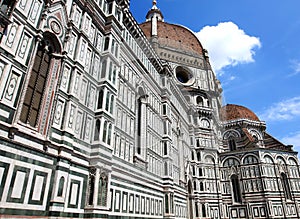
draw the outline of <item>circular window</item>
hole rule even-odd
[[[180,66],[178,68],[177,66],[175,73],[176,71],[176,77],[178,81],[184,84],[188,84],[192,83],[193,77],[192,73],[190,73],[187,69]]]

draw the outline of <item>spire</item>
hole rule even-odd
[[[152,8],[154,8],[154,7],[157,8],[156,4],[157,6],[157,1],[155,0],[153,0],[153,7]]]
[[[158,22],[159,21],[163,21],[163,16],[160,10],[157,6],[157,0],[153,0],[152,3],[153,6],[152,7],[148,12],[146,16],[146,21],[150,21],[153,19],[151,18],[156,18]]]

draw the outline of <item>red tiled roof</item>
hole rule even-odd
[[[202,55],[203,48],[200,42],[193,32],[182,26],[166,23],[167,22],[158,21],[157,23],[157,27],[158,41],[160,45],[173,48],[180,50],[184,52],[193,53],[198,55]],[[148,39],[151,38],[151,21],[140,24],[140,26],[143,31]]]
[[[241,119],[247,119],[255,121],[260,121],[256,114],[247,108],[246,107],[232,104],[227,104],[227,105],[222,107],[220,113],[220,119],[223,121],[227,121]]]

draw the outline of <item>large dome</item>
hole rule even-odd
[[[220,113],[220,119],[223,121],[228,121],[242,119],[246,119],[256,121],[260,121],[256,114],[247,108],[246,107],[232,104],[227,104],[227,105],[222,107]]]
[[[188,29],[184,27],[179,25],[171,24],[161,21],[157,21],[157,35],[158,43],[159,43],[161,47],[166,47],[174,49],[177,51],[189,54],[198,55],[202,55],[203,51],[203,48],[200,42],[193,32]],[[140,26],[143,31],[148,39],[152,38],[151,37],[151,30],[152,26],[151,21],[150,21],[140,24]]]

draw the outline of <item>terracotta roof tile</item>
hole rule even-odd
[[[227,105],[221,108],[220,115],[220,119],[223,121],[227,121],[241,119],[247,119],[255,121],[260,121],[256,114],[247,108],[242,106],[231,104],[227,104]]]
[[[198,55],[202,55],[203,48],[200,42],[193,32],[182,26],[171,24],[164,22],[158,21],[157,25],[158,29],[157,31],[158,35],[158,41],[160,45],[173,48],[180,50],[184,52],[197,54]],[[143,31],[148,39],[151,38],[151,21],[140,24],[140,26]]]

